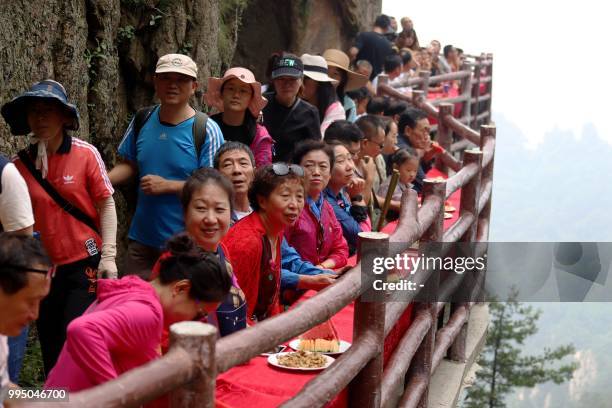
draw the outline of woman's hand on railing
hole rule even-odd
[[[323,273],[325,274],[313,275],[300,275],[298,283],[298,289],[303,289],[308,290],[310,289],[318,291],[323,289],[335,282],[338,275],[331,273]]]

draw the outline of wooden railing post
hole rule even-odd
[[[217,330],[214,326],[200,322],[184,321],[170,326],[170,341],[171,347],[181,347],[191,355],[199,357],[199,363],[195,369],[199,371],[191,382],[186,385],[171,392],[170,397],[170,408],[211,408],[215,406],[214,398],[215,392],[216,375],[215,346],[217,338]]]
[[[490,64],[487,68],[487,76],[491,79],[488,83],[487,89],[490,96],[490,97],[487,102],[487,107],[486,111],[489,112],[489,117],[488,115],[489,123],[492,122],[492,103],[493,77],[493,55],[494,54],[491,53],[487,54],[487,58],[490,62]]]
[[[461,189],[460,214],[469,213],[476,215],[480,193],[481,169],[483,153],[477,149],[472,150],[466,150],[464,153],[464,167],[473,163],[477,165],[479,170],[476,175]],[[467,320],[449,349],[448,354],[448,358],[453,361],[466,362],[466,340],[468,327]],[[475,270],[467,270],[459,290],[462,291],[461,297],[468,293],[471,293],[474,286],[479,284],[481,280],[479,279]],[[476,216],[473,223],[463,236],[458,240],[466,247],[475,241],[478,223],[478,219]],[[451,303],[451,315],[460,308],[465,306],[471,299],[465,299],[465,301],[455,302]],[[475,252],[470,248],[468,252],[462,254],[462,256],[475,257]]]
[[[439,111],[437,121],[438,121],[437,136],[436,138],[438,142],[446,151],[450,151],[450,149],[452,142],[452,132],[451,128],[447,124],[445,118],[449,113],[452,117],[454,105],[449,103],[443,103],[438,106]],[[439,155],[436,161],[436,168],[445,173],[448,171],[448,167],[442,161],[441,157]]]
[[[349,406],[371,407],[378,408],[381,403],[381,386],[383,370],[383,358],[385,311],[384,298],[371,287],[360,296],[355,303],[354,312],[353,343],[357,341],[368,333],[373,331],[379,348],[377,355],[356,375],[349,385]],[[359,236],[359,259],[374,257],[387,257],[389,253],[389,235],[376,232],[361,232]],[[362,276],[369,273],[374,278],[386,280],[386,274],[375,275],[372,270],[362,270]],[[365,297],[369,302],[362,301]],[[380,298],[375,301],[370,301],[375,298]],[[364,268],[364,262],[361,267]]]
[[[476,235],[479,241],[484,243],[478,245],[488,245],[489,230],[491,210],[493,196],[492,191],[487,202],[481,211],[478,218],[478,225]],[[481,150],[484,151],[484,147],[488,140],[495,140],[496,132],[495,126],[491,125],[484,125],[480,127],[481,141]],[[487,166],[482,168],[481,177],[481,191],[488,182],[493,180],[494,158],[495,152],[493,152],[493,156]],[[486,268],[484,273],[481,277],[479,284],[481,291],[477,295],[477,301],[483,301],[486,276]]]
[[[423,95],[425,99],[427,98],[429,86],[429,80],[431,73],[430,71],[424,70],[419,70],[418,72],[418,76],[423,79],[422,80],[422,81],[420,89],[421,90],[423,91]]]
[[[472,104],[471,111],[471,123],[469,124],[473,129],[477,129],[478,125],[477,117],[480,113],[479,98],[480,94],[480,90],[481,64],[482,60],[481,57],[476,57],[476,62],[474,66],[474,79],[472,91],[472,97],[474,100]]]
[[[414,312],[415,315],[424,312],[431,316],[432,326],[418,348],[412,360],[408,373],[408,388],[412,382],[417,383],[424,381],[427,385],[417,405],[418,408],[427,408],[428,404],[429,383],[432,373],[433,357],[437,327],[437,302],[427,302],[417,303]],[[436,199],[440,201],[440,209],[433,223],[423,234],[420,241],[421,245],[433,242],[442,242],[444,231],[443,227],[445,194],[446,190],[446,181],[429,180],[425,179],[423,185],[423,203],[431,199]],[[422,291],[433,295],[437,294],[439,281],[438,282],[439,271],[433,271],[431,280],[429,279]],[[399,405],[403,406],[408,403],[410,397],[409,393],[405,393]]]
[[[483,150],[488,139],[495,139],[496,129],[494,125],[482,125],[480,129],[481,139],[481,150]],[[488,166],[482,169],[481,182],[481,186],[493,179],[494,158],[489,162]],[[487,226],[490,219],[492,196],[492,192],[489,200],[479,215],[479,219],[483,219],[487,221]],[[486,241],[488,238],[488,227],[487,231],[483,231],[479,228],[477,231],[477,236],[482,237]]]
[[[461,68],[462,71],[469,71],[470,75],[467,76],[461,80],[460,85],[460,90],[459,94],[468,98],[462,105],[461,114],[461,118],[466,120],[464,123],[469,126],[470,122],[471,109],[472,85],[471,67],[468,62],[464,62]]]

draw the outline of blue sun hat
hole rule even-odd
[[[12,135],[28,135],[31,131],[27,118],[27,104],[37,99],[42,99],[59,103],[64,107],[66,112],[74,119],[64,127],[68,130],[78,130],[80,116],[76,106],[68,102],[67,94],[65,89],[60,83],[53,80],[48,79],[36,83],[28,90],[2,106],[1,113],[5,120],[9,124]]]

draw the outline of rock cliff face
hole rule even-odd
[[[283,50],[291,51],[299,56],[303,53],[321,53],[328,48],[336,48],[348,51],[357,33],[362,30],[370,29],[376,15],[380,13],[383,0],[305,0],[285,1],[251,0],[243,15],[238,41],[232,65],[242,65],[254,71],[258,79],[264,80],[266,60],[271,53]]]
[[[0,0],[0,104],[5,103],[37,81],[47,78],[56,79],[66,87],[70,100],[78,106],[81,116],[81,128],[75,135],[94,144],[100,151],[109,169],[115,163],[116,149],[134,111],[153,102],[152,74],[157,59],[166,53],[179,52],[192,56],[199,68],[200,89],[204,89],[208,75],[217,75],[231,64],[236,46],[238,50],[235,61],[250,66],[261,73],[270,52],[283,49],[320,52],[327,47],[347,45],[351,37],[361,28],[367,26],[380,7],[381,1],[349,0],[343,1],[321,0],[312,1],[260,0],[48,0],[42,1]],[[10,136],[8,125],[0,119],[0,152],[10,156],[26,145],[27,138]],[[125,237],[130,218],[121,193],[115,195],[119,213],[120,237]],[[193,105],[200,107],[200,91]]]

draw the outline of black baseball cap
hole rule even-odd
[[[271,78],[274,79],[284,76],[299,78],[303,77],[303,70],[304,72],[303,64],[299,57],[292,54],[285,53],[274,62],[271,74]]]

